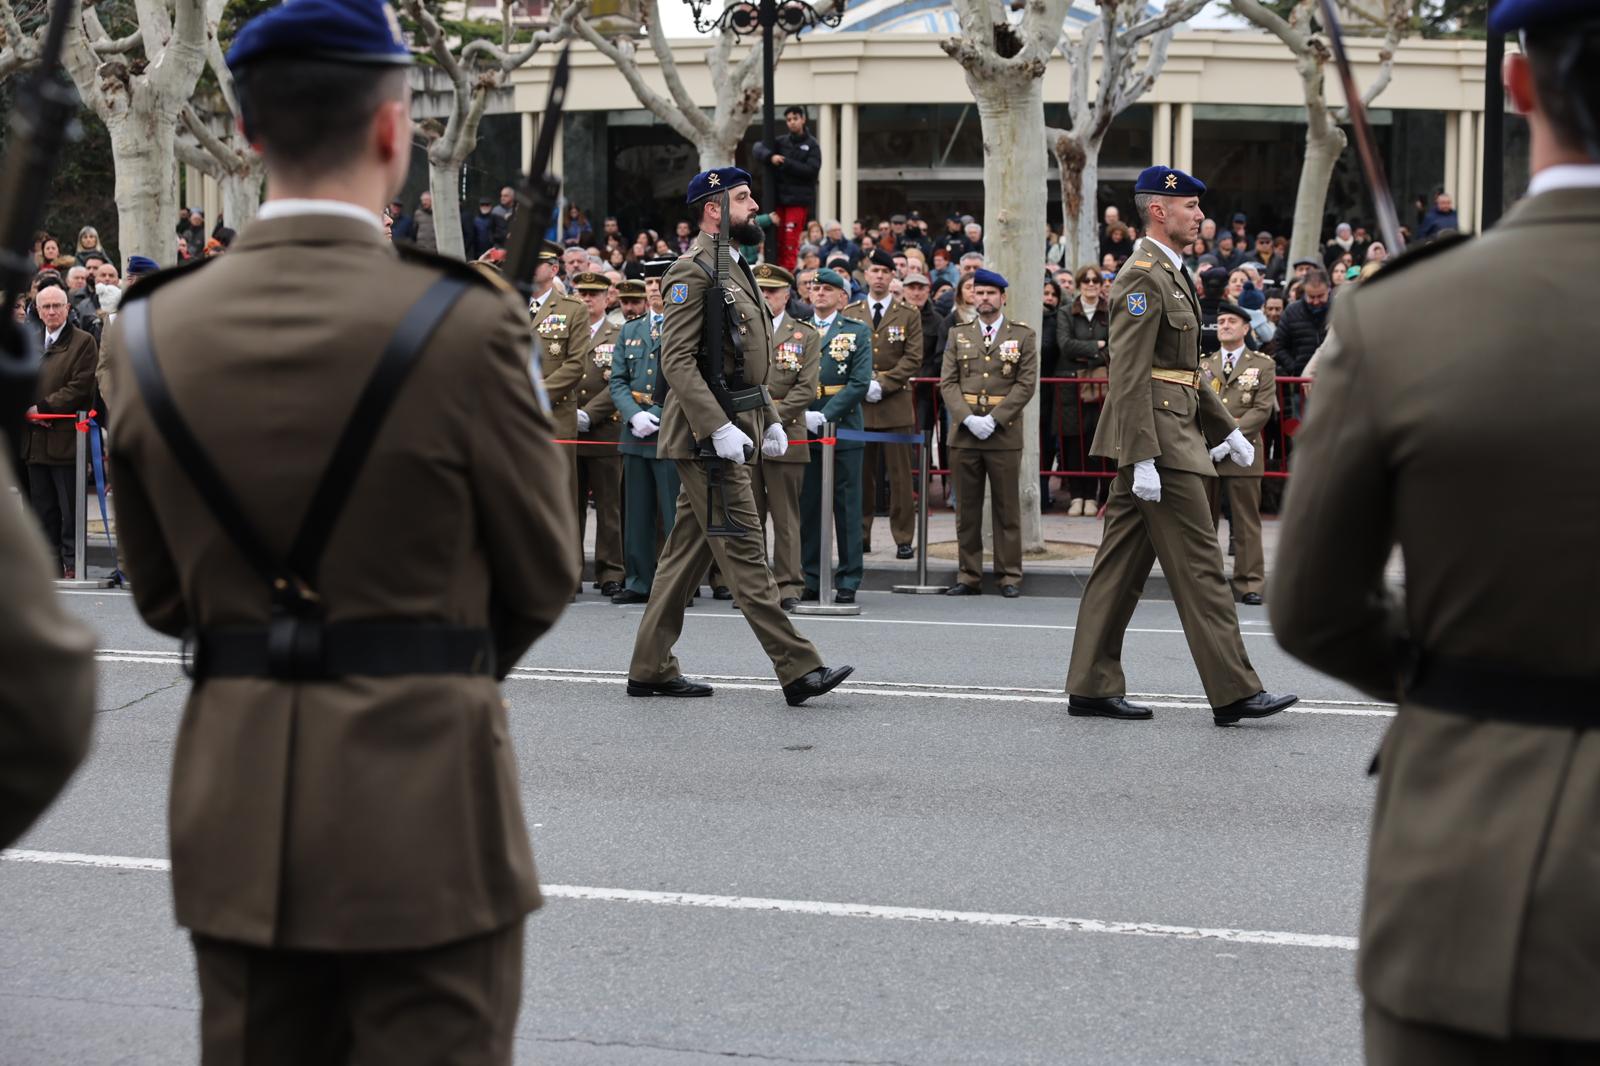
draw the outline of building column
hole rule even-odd
[[[521,174],[526,167],[530,165],[533,151],[537,140],[537,130],[534,112],[521,112],[520,117],[520,146],[517,171]]]
[[[840,104],[839,138],[839,215],[847,237],[851,232],[851,223],[859,214],[858,199],[858,116],[857,105],[853,103]]]
[[[1167,165],[1167,161],[1172,157],[1173,127],[1173,105],[1169,103],[1160,103],[1155,105],[1154,110],[1152,137],[1152,165]]]
[[[1469,110],[1464,110],[1458,113],[1457,157],[1458,162],[1453,193],[1459,216],[1463,219],[1464,227],[1475,231],[1477,191],[1476,181],[1477,169],[1477,151],[1476,114]]]
[[[839,169],[837,127],[837,105],[823,104],[817,110],[817,137],[820,146],[821,160],[818,183],[817,216],[822,222],[838,217],[838,173]]]
[[[1475,193],[1471,217],[1467,224],[1472,233],[1481,233],[1483,229],[1484,207],[1483,200],[1484,180],[1486,121],[1485,116],[1478,115],[1476,125],[1477,138],[1474,169],[1473,173]]]
[[[1437,183],[1442,188],[1450,192],[1459,171],[1459,128],[1456,114],[1446,112],[1444,126],[1444,155],[1442,172]]]
[[[1193,171],[1194,116],[1193,105],[1189,103],[1183,103],[1178,106],[1173,149],[1173,161],[1171,165],[1176,169],[1189,173]]]

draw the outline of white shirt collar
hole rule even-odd
[[[592,339],[598,332],[607,322],[607,315],[602,315],[599,320],[590,324],[590,333]]]
[[[1533,175],[1529,183],[1527,193],[1530,197],[1558,189],[1589,189],[1600,188],[1600,164],[1565,164],[1546,168]]]
[[[1231,350],[1224,348],[1220,349],[1220,353],[1225,359],[1230,357],[1236,362],[1244,353],[1246,349],[1242,342],[1239,347]]]
[[[1005,321],[1003,313],[991,325],[985,324],[981,318],[976,319],[980,326],[986,336],[996,336],[999,330],[1003,327]]]
[[[62,327],[53,333],[46,331],[44,339],[44,348],[48,349],[57,341],[66,328],[65,322]]]
[[[868,298],[870,306],[875,309],[881,308],[885,314],[892,304],[893,297],[889,294],[885,294],[882,298],[873,297],[869,294]]]
[[[262,221],[308,215],[330,215],[350,218],[366,222],[382,233],[382,223],[380,218],[368,209],[346,201],[323,199],[290,198],[267,201],[257,210],[256,218]]]
[[[781,329],[781,325],[785,312],[780,312],[780,313],[772,317],[772,327],[775,334]]]
[[[815,319],[817,328],[825,332],[831,325],[838,314],[837,311],[825,318],[818,314]]]
[[[1153,245],[1163,253],[1171,262],[1175,269],[1181,272],[1185,269],[1182,254],[1171,249],[1164,244],[1151,238],[1147,238],[1149,244]]]

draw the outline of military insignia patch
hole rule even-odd
[[[595,367],[608,369],[612,366],[614,353],[614,344],[602,344],[595,347],[591,357]]]
[[[667,300],[675,304],[681,304],[687,301],[687,285],[684,283],[675,283],[669,289]]]
[[[1147,311],[1147,296],[1143,293],[1129,293],[1127,297],[1127,308],[1130,314],[1136,317],[1141,316]]]

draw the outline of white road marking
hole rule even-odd
[[[1359,946],[1354,936],[1186,926],[1168,924],[862,904],[548,884],[540,887],[545,897],[580,901],[630,903],[712,909],[1036,930],[1054,932],[1115,934],[1182,940],[1353,951]],[[0,858],[12,862],[165,873],[171,869],[168,860],[158,859],[16,849],[0,852]]]
[[[798,621],[809,623],[860,625],[890,625],[1060,631],[1076,631],[1077,626],[1057,624],[975,622],[961,621],[898,619],[880,619],[862,615],[847,617],[808,616],[792,616]],[[726,614],[697,613],[691,611],[684,614],[685,619],[744,620],[742,612],[730,611]],[[1132,634],[1183,635],[1183,629],[1130,628],[1124,632]],[[1242,631],[1244,637],[1272,637],[1271,632]]]
[[[98,590],[81,590],[57,589],[58,595],[127,598],[132,597],[129,591],[108,589]]]

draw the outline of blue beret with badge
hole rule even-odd
[[[815,273],[814,283],[828,285],[849,292],[849,287],[844,278],[836,270],[824,268]]]
[[[741,168],[730,166],[710,170],[696,175],[689,183],[686,202],[692,204],[709,196],[731,190],[741,185],[749,186],[752,182],[751,175]]]
[[[1498,0],[1491,7],[1488,23],[1489,30],[1496,34],[1506,34],[1519,31],[1551,28],[1583,20],[1600,18],[1600,7],[1592,0]]]
[[[973,287],[989,286],[1005,291],[1008,287],[1008,281],[998,272],[980,268],[973,273]]]
[[[1134,189],[1135,194],[1150,194],[1179,197],[1200,197],[1206,192],[1206,185],[1198,179],[1182,171],[1162,165],[1147,167],[1139,174]]]
[[[160,269],[159,264],[153,259],[140,255],[132,255],[128,258],[126,270],[127,276],[138,276],[155,272]]]
[[[411,65],[412,59],[394,10],[383,0],[293,0],[271,8],[245,24],[237,34],[226,58],[231,71],[264,56],[281,56],[380,66]]]

